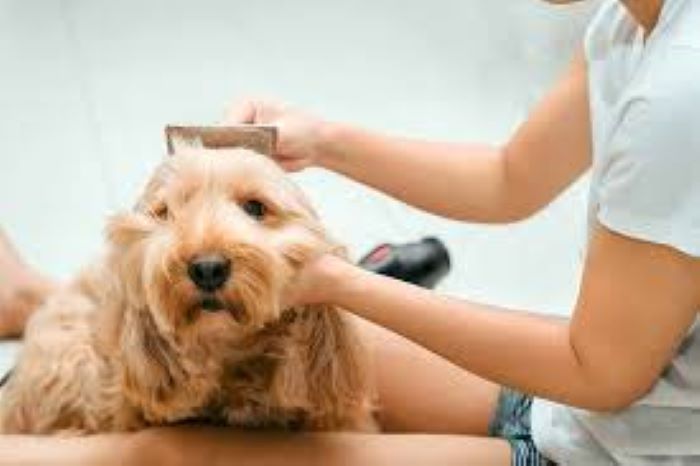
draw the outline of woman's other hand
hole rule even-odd
[[[359,271],[358,267],[337,256],[327,253],[310,260],[299,272],[297,276],[285,290],[284,305],[288,307],[300,305],[323,304],[333,304],[343,284],[351,280],[355,273]]]

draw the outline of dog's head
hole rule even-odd
[[[121,273],[128,275],[128,292],[134,306],[148,308],[160,330],[165,333],[189,334],[193,337],[215,338],[212,332],[232,337],[245,335],[279,318],[284,306],[283,294],[298,270],[310,257],[333,248],[304,195],[270,159],[248,150],[208,150],[191,146],[169,158],[157,169],[133,211],[113,217],[108,228],[108,237],[125,268]]]
[[[192,147],[181,149],[158,168],[133,211],[114,216],[107,227],[111,251],[107,267],[116,280],[121,307],[118,336],[124,367],[125,386],[132,399],[149,407],[152,419],[173,420],[192,414],[215,396],[229,368],[255,351],[268,354],[272,362],[284,359],[285,349],[271,343],[278,330],[286,328],[284,296],[299,270],[314,256],[331,251],[341,254],[343,250],[328,237],[305,197],[277,165],[262,155],[246,150],[208,150]],[[365,378],[357,341],[333,306],[321,306],[304,314],[297,322],[297,360],[303,361],[301,374],[291,362],[275,374],[274,391],[289,404],[314,405],[319,418],[344,407],[363,404]],[[267,334],[273,339],[258,338]]]

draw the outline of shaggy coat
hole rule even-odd
[[[64,288],[50,297],[27,324],[24,347],[12,375],[0,392],[0,432],[42,434],[58,432],[88,433],[132,430],[187,421],[201,421],[242,427],[323,430],[372,430],[372,393],[364,352],[346,313],[329,306],[287,308],[281,300],[301,266],[316,255],[331,251],[341,255],[343,250],[329,239],[302,193],[273,162],[251,151],[188,148],[167,159],[156,171],[133,211],[113,216],[107,225],[107,252]],[[216,254],[230,262],[230,276],[220,288],[205,291],[197,287],[187,267],[202,254]]]

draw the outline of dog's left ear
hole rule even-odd
[[[138,213],[119,213],[109,218],[106,229],[106,235],[108,240],[113,244],[120,246],[126,246],[145,237],[149,233],[152,228],[151,223],[142,215]]]

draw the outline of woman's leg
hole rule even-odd
[[[369,344],[374,358],[375,375],[379,394],[380,421],[384,432],[436,433],[487,436],[490,422],[495,410],[500,387],[468,372],[396,334],[364,320],[358,319],[361,334]]]
[[[510,466],[510,450],[506,440],[465,436],[440,435],[325,433],[313,434],[278,434],[259,432],[243,432],[235,429],[196,427],[176,427],[155,429],[128,434],[99,435],[80,437],[0,436],[0,466],[21,464],[42,466],[59,465],[81,466],[85,465],[116,466],[122,465],[139,466],[163,465],[172,466],[212,466],[237,464],[249,466],[456,466]]]
[[[21,335],[28,317],[55,287],[55,283],[42,275],[24,262],[19,254],[12,245],[4,232],[0,228],[0,338],[13,337]]]
[[[207,465],[244,464],[248,466],[385,466],[464,466],[506,466],[511,464],[510,447],[505,440],[491,438],[453,435],[328,433],[296,434],[245,433],[231,429],[195,428],[160,429],[138,433],[142,436],[128,455],[145,462],[141,464]]]

